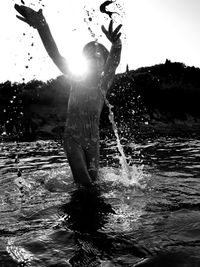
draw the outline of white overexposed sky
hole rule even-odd
[[[107,8],[120,14],[114,16],[115,26],[119,23],[123,23],[122,36],[123,48],[121,62],[117,72],[124,72],[128,63],[130,69],[148,66],[165,62],[166,58],[172,61],[182,62],[189,66],[200,67],[200,0],[117,0]],[[30,27],[16,18],[16,11],[14,8],[14,3],[22,4],[22,0],[1,0],[0,33],[1,38],[0,43],[0,83],[8,80],[20,82],[24,79],[28,81],[32,79],[36,79],[45,80],[53,78],[61,74],[48,56],[44,48],[36,30]],[[36,10],[43,7],[43,12],[45,16],[61,54],[70,60],[75,60],[82,50],[83,46],[89,41],[94,40],[88,28],[94,33],[96,38],[108,48],[111,46],[101,31],[101,25],[109,25],[109,17],[99,11],[99,5],[105,1],[103,0],[24,0],[26,5]]]

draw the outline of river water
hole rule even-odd
[[[121,266],[188,266],[195,267],[200,266],[200,140],[196,138],[163,138],[149,139],[139,142],[130,141],[125,144],[124,149],[131,169],[132,179],[127,179],[121,169],[115,141],[101,141],[101,161],[99,189],[87,191],[74,185],[69,167],[63,151],[61,143],[49,140],[23,143],[1,143],[0,150],[0,216],[0,266],[100,266],[104,267]],[[141,184],[143,189],[133,186],[137,183]]]

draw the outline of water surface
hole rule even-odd
[[[132,180],[126,179],[119,165],[119,156],[114,141],[102,142],[101,159],[100,190],[87,192],[81,188],[77,189],[73,182],[70,170],[60,142],[48,141],[40,141],[29,143],[1,143],[0,158],[0,199],[1,203],[0,210],[1,219],[0,224],[0,266],[143,266],[200,266],[200,181],[199,177],[200,169],[200,140],[185,138],[160,138],[143,141],[139,143],[129,142],[124,147],[132,173]],[[144,190],[135,189],[134,185],[136,181],[143,185]]]

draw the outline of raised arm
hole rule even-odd
[[[45,48],[48,54],[56,65],[60,70],[63,74],[68,75],[69,73],[67,62],[64,57],[62,57],[60,53],[54,40],[49,27],[44,17],[41,9],[37,12],[30,8],[25,6],[20,6],[16,4],[14,5],[15,9],[19,12],[21,16],[17,16],[17,18],[37,29],[42,41]]]
[[[122,46],[121,40],[120,39],[121,33],[119,32],[122,26],[121,23],[114,31],[113,28],[113,22],[111,19],[108,30],[106,30],[104,26],[102,26],[102,30],[108,39],[112,44],[109,55],[106,62],[104,69],[104,79],[106,83],[107,81],[107,90],[109,89],[111,85],[115,75],[116,70],[120,62]]]

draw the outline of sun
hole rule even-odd
[[[74,53],[74,52],[70,54],[72,55],[68,55],[67,62],[68,62],[68,66],[69,70],[73,76],[82,76],[86,74],[87,74],[88,68],[88,64],[87,60],[82,53]]]

